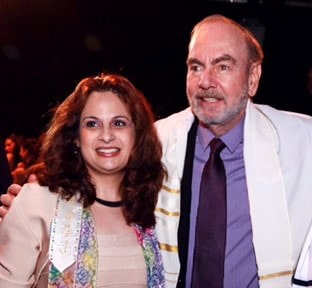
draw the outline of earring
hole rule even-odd
[[[77,143],[74,148],[74,152],[75,156],[78,156],[79,148],[79,146],[77,146]]]

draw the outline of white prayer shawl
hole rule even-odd
[[[312,225],[306,239],[298,264],[294,278],[295,278],[295,284],[293,284],[292,288],[308,287],[312,287]]]
[[[260,288],[291,288],[291,279],[299,258],[300,252],[312,218],[311,202],[312,198],[312,117],[288,112],[282,112],[265,105],[256,105],[249,102],[247,108],[244,133],[244,156],[254,245],[258,269]],[[156,212],[157,221],[156,230],[161,247],[164,261],[167,287],[175,287],[180,267],[178,255],[177,236],[180,212],[180,186],[183,170],[187,139],[187,134],[195,118],[189,107],[185,110],[158,121],[156,125],[163,147],[163,161],[169,172],[169,178],[164,184],[159,196]]]

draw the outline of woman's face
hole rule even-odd
[[[27,149],[26,149],[22,146],[21,145],[19,152],[19,156],[20,154],[21,159],[26,159],[27,153],[28,152]]]
[[[129,158],[134,146],[135,138],[135,128],[130,115],[124,103],[113,93],[109,91],[103,92],[91,92],[81,115],[79,131],[79,137],[77,143],[81,150],[81,154],[84,161],[91,176],[100,175],[123,174],[123,171],[128,162]]]
[[[7,138],[5,141],[5,149],[6,153],[14,153],[15,143],[11,138]]]

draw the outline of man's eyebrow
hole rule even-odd
[[[225,55],[221,55],[220,57],[215,58],[212,62],[212,64],[217,64],[224,61],[232,62],[234,65],[236,62],[236,61],[232,56],[228,54],[223,54]]]
[[[186,62],[187,65],[195,64],[202,65],[204,64],[196,58],[192,57],[194,58],[188,58]]]
[[[236,59],[232,57],[232,56],[228,54],[224,54],[212,60],[212,64],[214,65],[224,61],[232,62],[234,64],[236,63]],[[199,65],[203,65],[205,64],[196,58],[192,57],[192,58],[187,59],[186,64],[189,65],[197,64]]]

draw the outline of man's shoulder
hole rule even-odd
[[[285,119],[296,119],[305,121],[310,122],[312,122],[312,116],[310,115],[292,111],[283,110],[275,108],[269,105],[259,104],[254,104],[254,105],[258,111],[259,110],[263,113],[269,116],[278,117]]]
[[[160,132],[165,131],[167,132],[173,129],[175,130],[180,128],[184,129],[184,128],[188,129],[190,125],[193,121],[194,120],[194,116],[189,106],[187,108],[181,111],[172,114],[164,118],[160,119],[155,122],[156,127]]]
[[[268,105],[256,104],[251,104],[248,114],[248,119],[246,124],[251,130],[268,125],[279,135],[279,137],[286,139],[291,139],[288,142],[293,140],[294,135],[296,135],[296,139],[306,139],[307,136],[312,142],[312,116],[305,114],[289,111],[284,110],[280,110]]]
[[[310,115],[305,114],[297,112],[289,111],[278,109],[268,105],[260,104],[253,104],[250,106],[256,109],[254,110],[256,110],[265,116],[265,118],[269,119],[275,126],[285,126],[289,125],[294,126],[292,125],[299,126],[305,126],[309,129],[312,129],[312,116]]]

